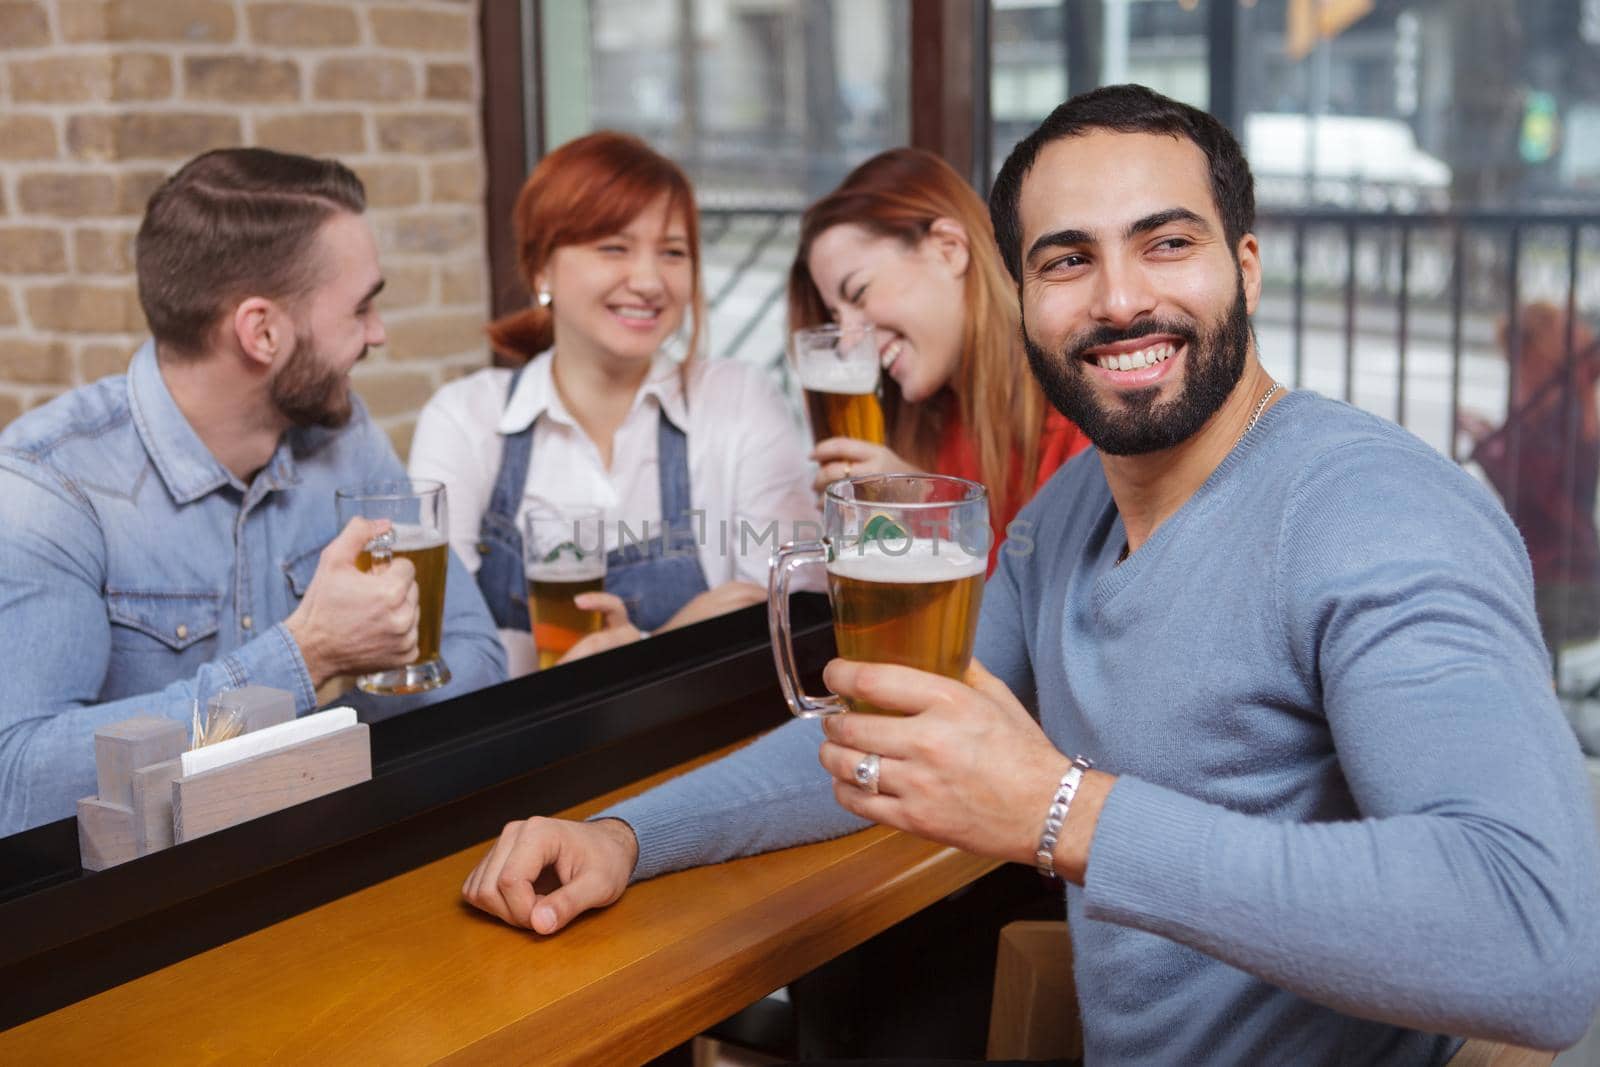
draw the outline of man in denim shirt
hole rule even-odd
[[[77,389],[12,423],[0,435],[0,623],[0,835],[70,815],[77,799],[95,792],[93,733],[108,723],[151,713],[187,722],[192,704],[228,687],[259,683],[292,692],[299,714],[317,706],[317,690],[336,677],[403,665],[417,655],[417,591],[411,566],[401,559],[376,574],[357,571],[355,557],[382,526],[361,518],[337,529],[335,489],[406,476],[390,444],[351,391],[349,370],[386,335],[373,302],[383,284],[360,181],[340,164],[256,149],[228,149],[193,159],[153,195],[138,236],[136,261],[141,302],[153,337],[135,353],[127,374]],[[382,718],[500,681],[506,673],[501,645],[471,577],[451,557],[441,650],[454,678],[449,685],[420,697],[358,698],[365,719]]]

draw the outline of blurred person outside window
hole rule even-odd
[[[1568,643],[1600,636],[1600,541],[1595,518],[1597,485],[1600,481],[1600,420],[1595,391],[1600,378],[1600,349],[1592,329],[1583,321],[1572,322],[1569,358],[1567,313],[1546,301],[1526,305],[1517,317],[1516,362],[1507,419],[1497,427],[1479,413],[1462,412],[1458,422],[1475,444],[1468,460],[1479,465],[1501,497],[1528,547],[1541,630],[1553,656]],[[1509,324],[1502,322],[1498,331],[1501,351],[1510,355]]]

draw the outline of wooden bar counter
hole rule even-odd
[[[582,916],[558,935],[543,937],[504,925],[461,904],[459,887],[488,845],[484,842],[0,1033],[0,1063],[454,1063],[619,1064],[644,1062],[996,867],[989,861],[877,827],[837,840],[670,875],[634,886],[612,907]],[[563,813],[578,818],[700,760]]]

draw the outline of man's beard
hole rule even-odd
[[[1060,356],[1053,356],[1035,343],[1024,327],[1024,342],[1032,371],[1052,405],[1081,429],[1101,452],[1113,455],[1139,455],[1167,449],[1196,434],[1225,401],[1243,375],[1250,338],[1250,325],[1241,283],[1232,307],[1220,322],[1200,333],[1189,323],[1143,319],[1123,329],[1102,326],[1067,341]],[[1187,362],[1182,390],[1175,399],[1157,406],[1159,383],[1143,389],[1118,391],[1119,402],[1105,403],[1097,396],[1083,355],[1089,349],[1156,334],[1182,338]]]
[[[347,373],[338,371],[321,358],[309,334],[297,334],[295,347],[284,366],[271,382],[271,397],[278,411],[293,424],[300,427],[340,428],[350,421],[353,410]]]

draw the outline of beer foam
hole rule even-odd
[[[876,360],[847,362],[839,360],[832,352],[824,350],[813,354],[804,354],[798,359],[797,376],[802,388],[812,391],[845,395],[865,395],[875,393],[878,385],[879,369]]]
[[[953,540],[925,538],[909,542],[892,540],[886,545],[879,541],[846,545],[839,550],[837,557],[826,564],[829,574],[861,581],[908,584],[958,580],[984,573],[987,561],[985,555],[972,553]]]
[[[395,539],[390,547],[391,551],[417,551],[437,547],[444,544],[446,540],[443,531],[414,524],[397,524],[391,528]]]
[[[565,556],[549,563],[540,562],[529,565],[526,569],[526,577],[532,580],[558,582],[577,582],[603,577],[605,573],[605,557],[592,553],[586,558],[580,560]]]

